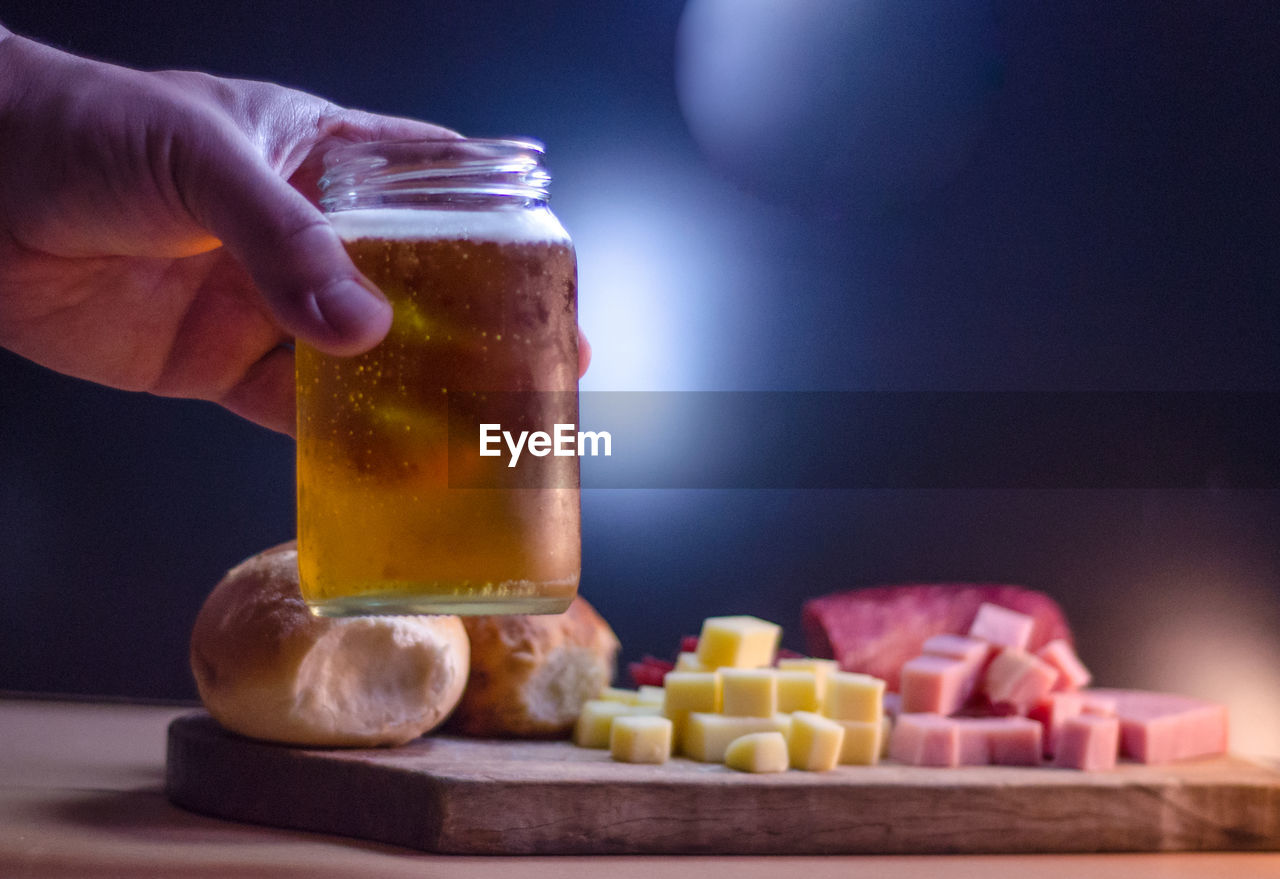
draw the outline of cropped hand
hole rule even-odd
[[[192,72],[141,72],[72,56],[0,30],[0,255],[0,345],[57,371],[119,388],[212,400],[255,422],[286,433],[294,433],[293,337],[340,356],[366,351],[384,336],[392,319],[390,305],[354,268],[329,224],[315,206],[322,154],[334,146],[355,141],[457,136],[432,124],[344,109],[317,97],[267,83],[225,79]],[[589,355],[584,341],[582,370]]]

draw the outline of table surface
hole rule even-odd
[[[190,708],[9,698],[0,698],[0,877],[161,877],[308,877],[499,877],[518,867],[522,879],[608,875],[613,879],[654,879],[655,875],[696,872],[700,879],[774,877],[804,871],[807,879],[872,877],[895,879],[929,874],[938,879],[999,879],[1003,877],[1126,879],[1230,876],[1234,879],[1280,878],[1280,853],[1145,854],[1141,855],[846,857],[568,857],[506,858],[440,856],[344,838],[241,824],[191,814],[171,805],[163,795],[165,732],[168,721]]]

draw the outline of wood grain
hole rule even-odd
[[[305,750],[257,742],[226,732],[202,711],[176,718],[169,727],[166,790],[171,801],[192,811],[242,821],[346,835],[441,853],[491,854],[695,854],[1008,853],[1227,850],[1280,850],[1280,769],[1232,756],[1163,767],[1124,765],[1109,773],[1086,773],[1046,768],[983,767],[936,769],[899,766],[845,767],[826,773],[790,772],[766,778],[676,758],[662,767],[614,763],[603,751],[579,749],[565,742],[479,740],[434,736],[388,750]]]

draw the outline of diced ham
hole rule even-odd
[[[1081,714],[1065,719],[1057,734],[1053,766],[1090,771],[1111,769],[1115,767],[1119,745],[1119,723],[1117,718],[1085,714]]]
[[[996,656],[988,667],[982,684],[985,695],[999,713],[1025,714],[1050,693],[1059,673],[1050,665],[1032,654],[1013,648],[1006,648]]]
[[[1081,713],[1101,716],[1116,716],[1116,698],[1106,695],[1094,690],[1089,691],[1078,691],[1077,695],[1081,698]]]
[[[933,713],[950,715],[960,710],[972,692],[976,681],[977,668],[973,662],[940,656],[922,655],[906,662],[901,671],[901,699],[902,711],[908,713]]]
[[[922,646],[921,654],[940,656],[964,660],[981,665],[985,663],[991,653],[990,644],[982,640],[962,635],[946,633],[929,637]]]
[[[991,761],[990,735],[986,725],[988,718],[950,718],[956,727],[958,739],[958,765],[988,765]],[[1001,718],[991,718],[997,721]]]
[[[896,719],[891,733],[889,754],[892,759],[908,765],[946,767],[959,765],[960,753],[959,727],[953,719],[934,714],[914,714],[902,713]]]
[[[968,637],[987,642],[998,647],[1026,650],[1030,641],[1035,624],[1034,618],[1027,615],[985,601],[977,610],[974,620],[969,629]]]
[[[938,634],[962,634],[968,631],[981,604],[989,603],[1028,615],[1035,621],[1028,648],[1034,650],[1059,637],[1071,644],[1071,634],[1059,605],[1045,594],[1016,586],[965,584],[924,584],[876,587],[831,594],[806,601],[801,615],[809,651],[813,656],[836,658],[844,670],[861,672],[885,679],[891,692],[899,690],[899,673],[904,662],[921,654],[926,639]]]
[[[1072,647],[1063,640],[1056,639],[1046,644],[1036,652],[1037,656],[1051,665],[1060,673],[1055,689],[1060,690],[1076,690],[1087,686],[1091,680],[1091,674],[1079,659]]]
[[[990,718],[955,718],[961,725],[962,737],[966,729],[971,730],[970,735],[980,735],[986,739],[987,763],[994,765],[1008,765],[1031,766],[1039,765],[1041,759],[1043,730],[1041,724],[1026,717],[994,717]]]
[[[895,722],[891,736],[889,755],[898,762],[920,766],[1003,765],[1038,765],[1040,761],[1042,729],[1039,723],[1024,717],[981,718],[965,717],[948,717],[927,713],[903,713]]]
[[[1228,741],[1228,723],[1225,705],[1183,696],[1145,691],[1110,689],[1084,691],[1090,696],[1114,699],[1116,715],[1119,721],[1120,753],[1139,762],[1154,764],[1226,753]]]
[[[1044,756],[1049,757],[1053,756],[1058,735],[1065,721],[1082,713],[1085,700],[1084,695],[1078,692],[1051,692],[1047,697],[1039,702],[1028,711],[1028,717],[1039,722],[1043,728],[1043,738]]]

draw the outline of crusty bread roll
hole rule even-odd
[[[361,747],[403,744],[436,727],[456,705],[467,680],[470,643],[457,616],[322,618],[311,615],[299,592],[296,545],[290,542],[255,555],[231,570],[208,597],[197,618],[191,640],[190,659],[201,699],[209,712],[226,728],[249,737],[296,745]]]
[[[619,643],[610,626],[584,599],[578,596],[564,613],[557,615],[478,616],[461,618],[471,640],[471,671],[467,688],[450,722],[450,729],[467,735],[503,737],[555,737],[569,734],[585,700],[593,698],[612,680]]]

